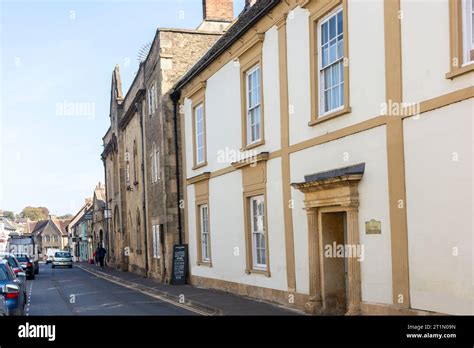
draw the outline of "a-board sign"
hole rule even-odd
[[[173,250],[173,266],[171,284],[176,285],[184,285],[186,281],[187,270],[188,266],[188,252],[187,245],[174,245]]]

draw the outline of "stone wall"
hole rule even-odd
[[[183,197],[178,197],[176,171],[177,173],[173,117],[174,117],[173,103],[169,97],[169,91],[178,80],[211,46],[220,37],[221,33],[214,33],[184,30],[159,29],[149,56],[145,64],[145,76],[147,89],[151,88],[153,83],[157,83],[158,104],[157,109],[150,117],[147,111],[145,119],[146,165],[147,187],[148,235],[149,276],[168,282],[172,271],[171,263],[173,246],[179,243],[178,200]],[[153,238],[152,225],[163,226],[162,254],[159,259],[153,257]],[[160,179],[157,183],[151,183],[152,173],[152,152],[155,147],[159,151]]]

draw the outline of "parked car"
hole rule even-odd
[[[26,302],[26,292],[22,291],[19,281],[10,266],[6,260],[0,260],[0,294],[6,301],[8,309],[9,315],[23,315]]]
[[[21,286],[24,292],[25,291],[26,293],[26,274],[23,269],[20,263],[14,254],[10,253],[0,253],[0,259],[6,260],[14,272],[17,277],[21,282]]]
[[[21,254],[16,256],[21,266],[26,274],[26,278],[31,280],[35,279],[35,268],[33,263],[28,256],[24,254]]]
[[[54,268],[57,266],[63,266],[67,267],[72,268],[73,266],[72,256],[70,252],[56,252],[53,258],[52,264],[52,268]]]
[[[0,295],[0,316],[7,316],[9,315],[9,311],[8,308],[7,303],[3,295]]]

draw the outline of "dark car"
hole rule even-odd
[[[0,253],[0,259],[7,261],[10,266],[17,277],[21,282],[21,286],[26,292],[26,274],[23,269],[15,255],[11,253]]]
[[[0,295],[4,297],[8,308],[9,315],[23,315],[26,302],[26,293],[22,290],[18,280],[10,266],[6,260],[0,260]]]
[[[0,317],[3,316],[8,316],[9,314],[9,310],[7,304],[7,303],[4,296],[2,295],[0,295]]]
[[[33,264],[28,256],[20,254],[21,255],[16,255],[16,257],[20,264],[26,274],[27,279],[35,279],[35,269],[34,264]]]

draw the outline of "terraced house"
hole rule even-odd
[[[182,189],[179,179],[179,154],[177,150],[180,141],[179,134],[179,121],[175,116],[174,104],[169,95],[171,88],[184,73],[205,53],[222,34],[233,18],[233,2],[216,0],[203,1],[203,21],[196,30],[161,28],[157,29],[155,37],[145,60],[141,62],[135,78],[127,93],[123,96],[119,67],[115,68],[112,75],[110,114],[111,125],[104,138],[104,151],[102,155],[105,167],[106,183],[107,209],[111,211],[108,236],[110,244],[109,262],[118,268],[159,279],[168,283],[171,273],[171,259],[173,246],[181,241],[179,205]]]
[[[473,66],[473,2],[469,0],[442,0],[430,2],[407,0],[364,1],[348,0],[258,0],[246,9],[226,32],[194,66],[175,84],[174,97],[179,98],[183,167],[185,242],[189,244],[191,283],[276,302],[316,314],[331,313],[428,314],[432,313],[473,314],[472,241],[472,204]]]

